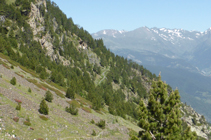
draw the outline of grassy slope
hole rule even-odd
[[[66,98],[62,98],[54,91],[57,91],[64,94],[64,89],[55,87],[44,81],[40,80],[34,72],[23,67],[12,61],[7,57],[1,54],[0,55],[1,62],[0,67],[0,74],[3,76],[0,79],[0,110],[1,108],[0,117],[3,122],[0,124],[4,124],[5,130],[1,131],[0,135],[0,139],[4,138],[6,139],[10,137],[4,135],[8,133],[11,135],[15,134],[14,135],[21,139],[35,139],[39,138],[58,139],[77,139],[84,138],[82,139],[94,138],[91,134],[94,129],[97,134],[95,138],[100,139],[129,139],[129,128],[137,132],[141,129],[136,124],[116,116],[111,115],[105,111],[100,114],[96,112],[90,108],[91,103],[85,99],[77,95],[76,101],[79,105],[79,115],[75,116],[71,115],[65,111],[65,107],[68,106],[67,100]],[[52,103],[47,103],[50,109],[50,112],[48,116],[49,120],[45,121],[39,118],[40,115],[38,111],[40,102],[44,95],[48,88],[54,95],[54,99]],[[90,123],[91,119],[95,120],[96,123],[101,119],[106,120],[106,129],[103,130],[95,125]],[[22,107],[21,111],[14,110],[17,104],[13,99],[18,99],[22,101]],[[14,86],[9,83],[9,82],[12,77],[16,77],[18,83]],[[22,123],[28,118],[30,118],[31,126],[27,126]],[[17,117],[19,118],[19,122],[15,122],[12,118]],[[10,69],[11,63],[15,66],[14,69]],[[30,94],[28,91],[29,87],[33,90]]]

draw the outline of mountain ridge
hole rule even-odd
[[[103,38],[107,47],[112,50],[116,50],[119,48],[124,48],[126,49],[129,45],[130,47],[128,48],[138,51],[149,51],[160,54],[164,56],[166,56],[170,58],[180,58],[186,60],[192,65],[200,70],[200,72],[208,76],[210,72],[206,70],[206,71],[203,69],[207,69],[206,65],[201,66],[197,66],[197,64],[193,62],[194,57],[197,57],[196,54],[200,48],[206,41],[207,43],[207,47],[210,43],[211,45],[210,38],[211,28],[210,28],[203,32],[195,31],[189,31],[181,29],[155,28],[141,27],[131,31],[123,32],[121,35],[118,30],[102,30],[96,33],[91,34],[95,38]],[[110,34],[106,34],[106,32],[111,32]],[[101,33],[103,32],[104,34]],[[120,43],[123,42],[122,44]]]
[[[139,102],[142,98],[147,102],[152,83],[159,79],[158,77],[140,65],[123,57],[116,55],[105,47],[102,39],[94,40],[86,30],[74,24],[71,18],[67,18],[65,14],[61,11],[55,3],[48,0],[16,0],[8,6],[4,0],[0,2],[0,15],[5,16],[5,21],[0,22],[0,68],[2,72],[0,75],[0,107],[4,109],[0,113],[0,126],[1,130],[0,136],[4,138],[25,139],[23,138],[42,139],[70,139],[74,138],[93,139],[128,139],[134,136],[138,137],[138,133],[143,129],[136,124],[139,120]],[[210,130],[205,118],[191,109],[185,109],[187,106],[179,101],[179,93],[177,92],[177,102],[183,106],[181,109],[183,119],[178,118],[184,125],[179,124],[181,131],[185,130],[196,138],[196,133],[192,133],[189,128],[193,131],[197,132],[198,136],[208,138]],[[166,102],[175,100],[169,98],[167,92],[171,95],[172,88],[165,83],[164,84],[159,76],[161,82],[165,85]],[[176,111],[180,114],[179,107]],[[49,101],[48,96],[51,96]]]

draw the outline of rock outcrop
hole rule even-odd
[[[210,131],[211,127],[207,124],[206,120],[203,115],[198,114],[194,109],[189,106],[185,105],[184,104],[181,108],[182,113],[184,114],[182,118],[187,124],[189,127],[190,125],[191,131],[195,131],[196,132],[198,136],[202,137],[208,140],[208,135],[210,134],[211,130]]]

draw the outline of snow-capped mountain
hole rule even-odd
[[[98,32],[92,35],[94,36],[98,36],[99,34],[103,35],[101,34],[108,36],[114,37],[115,39],[115,37],[125,33],[127,31],[123,30],[120,31],[116,30],[103,30]]]
[[[210,28],[203,32],[195,31],[189,31],[181,29],[155,28],[142,27],[132,31],[104,30],[98,32],[91,35],[95,38],[102,38],[106,46],[113,51],[118,54],[126,56],[134,56],[134,59],[138,60],[144,64],[163,65],[171,67],[175,67],[179,66],[185,68],[186,68],[189,63],[188,69],[200,72],[206,75],[211,75],[211,66],[207,60],[211,55],[207,55],[211,53],[211,28]],[[183,63],[182,64],[174,62],[176,59]]]

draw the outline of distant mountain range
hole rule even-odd
[[[182,68],[187,69],[191,71],[198,72],[205,75],[211,75],[211,64],[209,64],[209,60],[211,59],[211,55],[209,55],[211,52],[211,28],[210,28],[204,32],[194,31],[189,31],[181,29],[153,28],[142,27],[131,31],[104,30],[103,30],[91,35],[95,38],[102,38],[105,44],[108,48],[116,53],[127,57],[132,58],[138,62],[144,64],[173,67]],[[142,56],[138,55],[134,55],[131,51],[135,51],[137,53],[142,54]],[[128,51],[123,51],[123,49],[126,50]],[[138,57],[142,57],[141,59]]]
[[[211,39],[211,28],[210,28],[203,32],[195,31],[189,31],[181,29],[153,28],[142,27],[131,31],[103,30],[98,32],[91,35],[95,38],[102,38],[104,42],[106,47],[108,48],[116,54],[120,55],[133,60],[140,64],[141,64],[152,72],[158,74],[161,70],[162,79],[172,86],[174,90],[177,86],[180,91],[183,102],[186,102],[199,112],[205,115],[210,122],[211,120],[211,114],[206,110],[211,107],[211,90],[210,86],[211,80]]]

